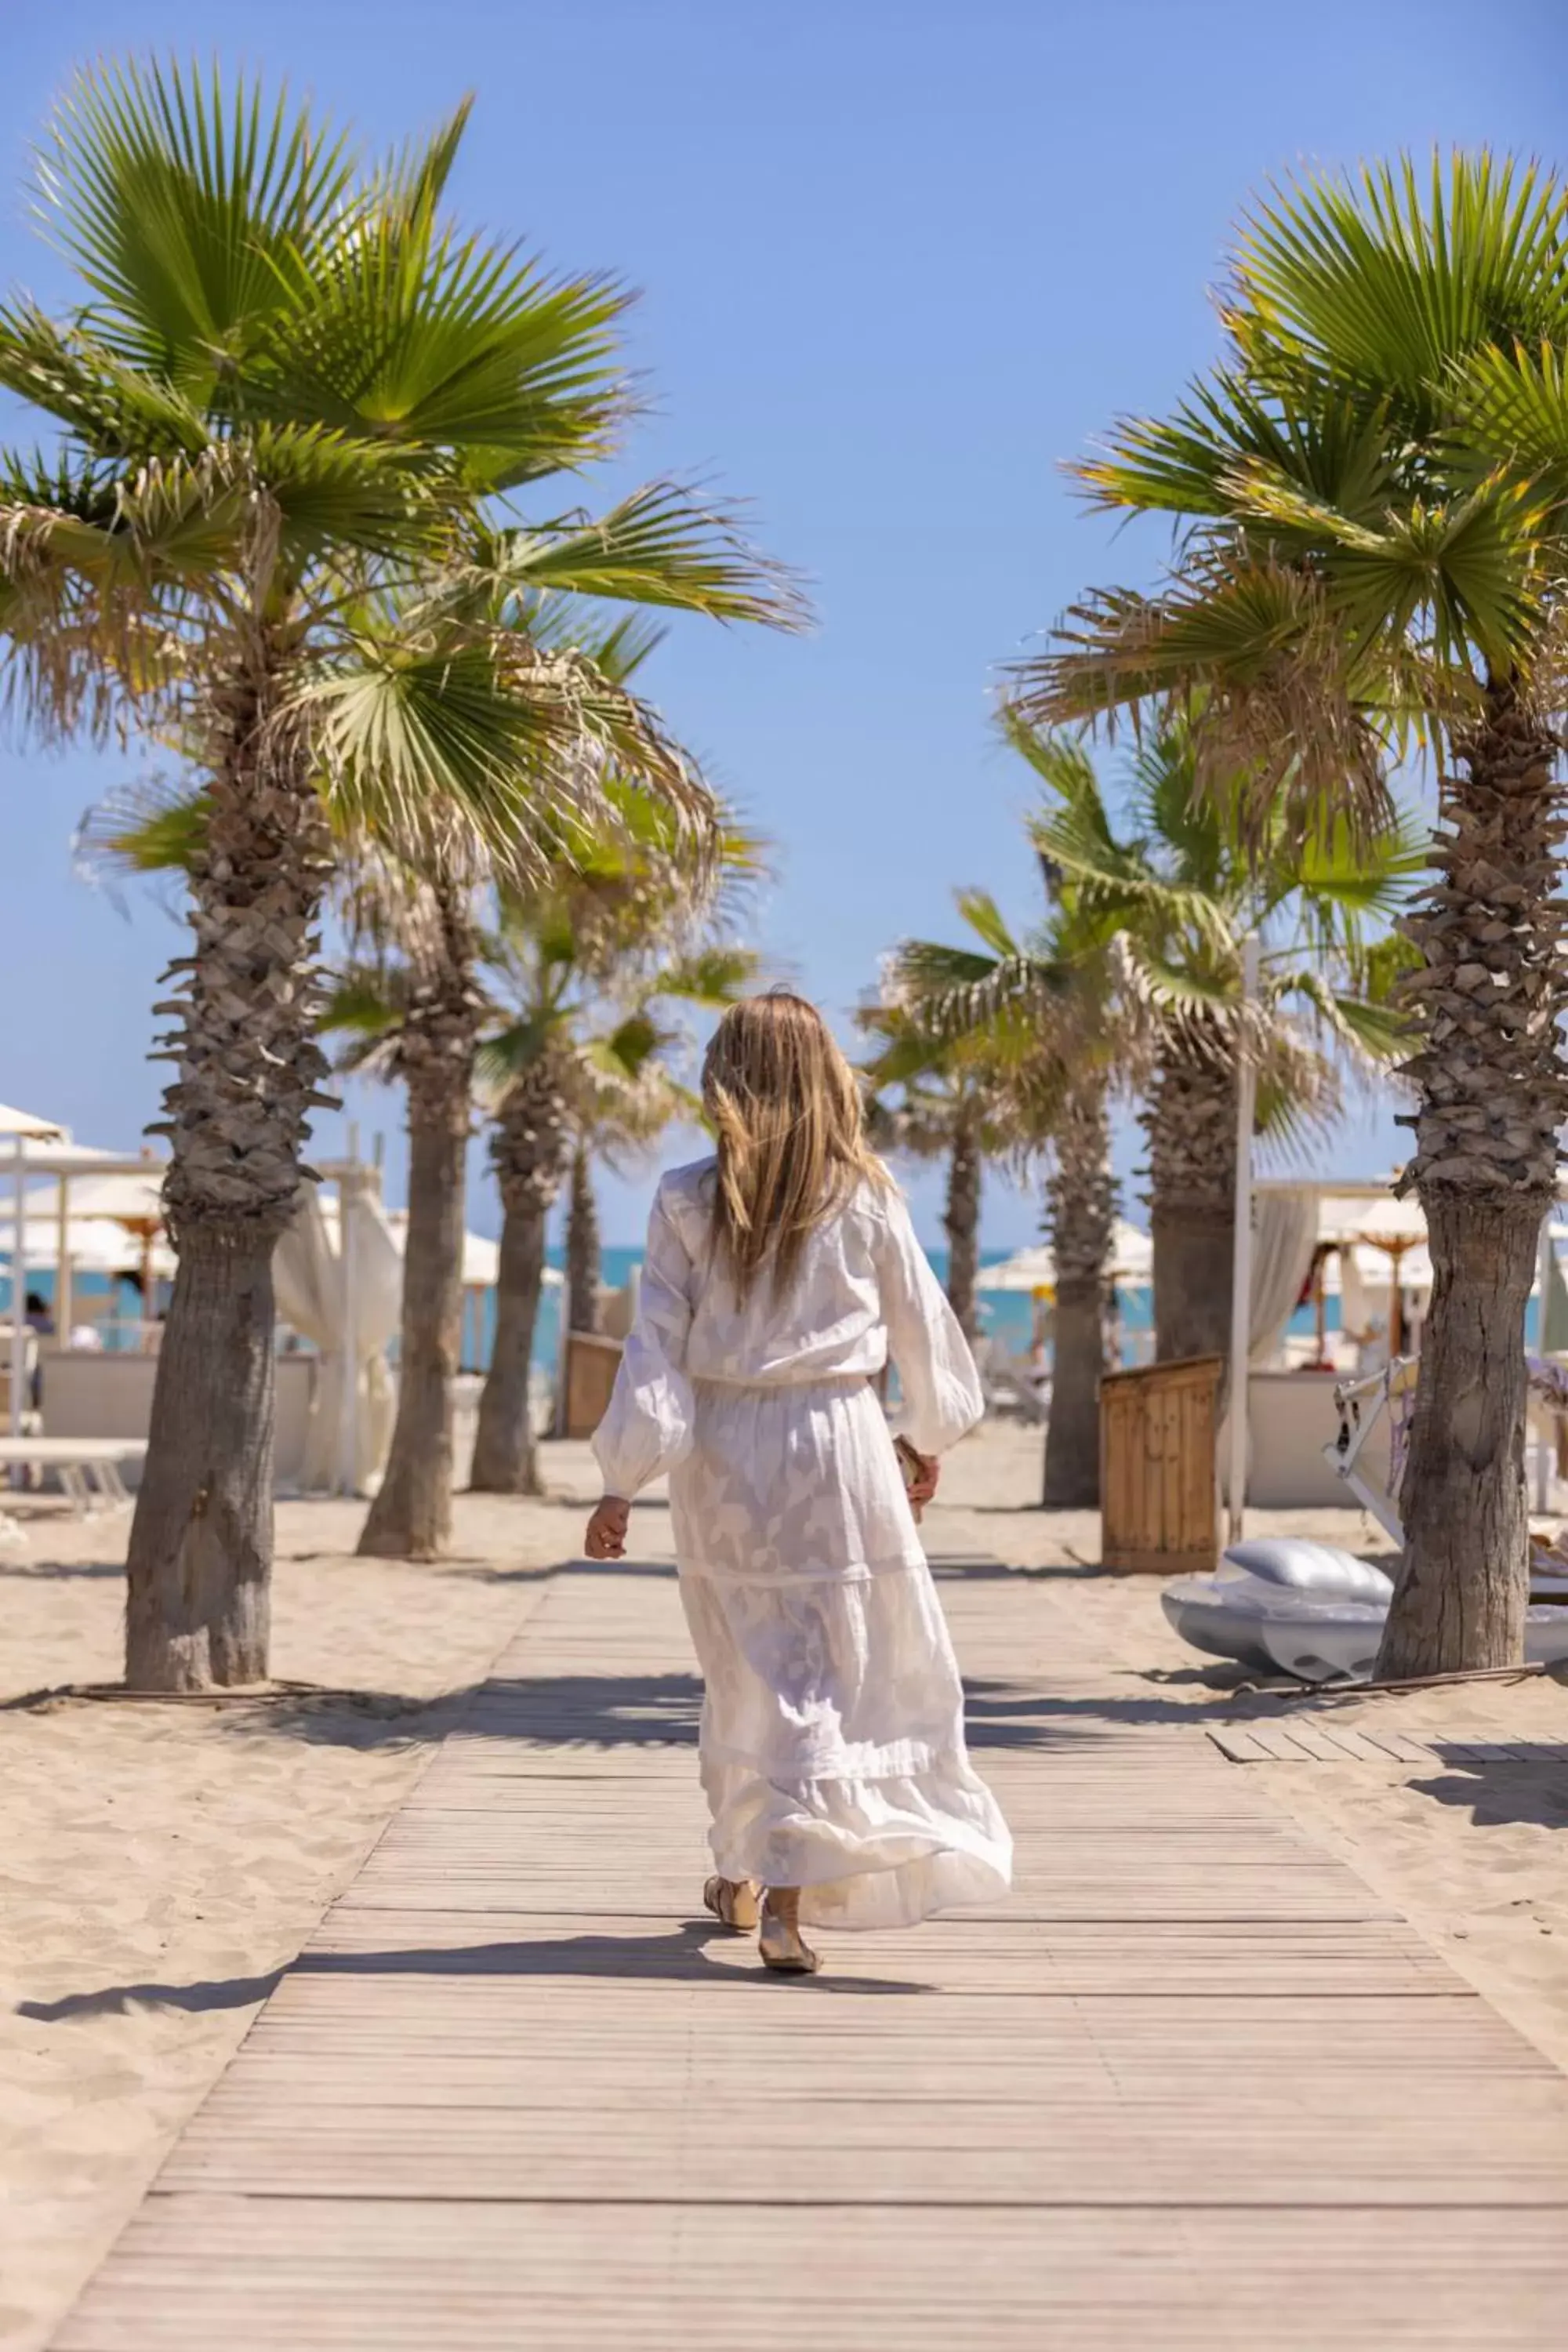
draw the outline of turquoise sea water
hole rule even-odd
[[[1004,1262],[1013,1251],[983,1251],[980,1308],[982,1330],[995,1339],[1008,1354],[1026,1356],[1033,1340],[1033,1303],[1026,1292],[984,1292],[984,1267]],[[1124,1286],[1118,1291],[1121,1318],[1127,1342],[1126,1361],[1144,1362],[1152,1358],[1152,1302],[1150,1288]],[[542,1302],[537,1360],[553,1369],[559,1347],[561,1291],[551,1290]],[[604,1282],[621,1287],[644,1254],[639,1246],[606,1249],[604,1254]],[[1315,1328],[1314,1310],[1310,1307],[1296,1310],[1288,1328],[1291,1336],[1309,1337]],[[1531,1299],[1527,1307],[1526,1348],[1535,1346],[1537,1302]],[[1326,1301],[1326,1328],[1337,1331],[1340,1321],[1340,1301],[1332,1297]],[[945,1279],[948,1254],[942,1249],[927,1252],[940,1279]],[[563,1254],[552,1250],[550,1262],[560,1265]]]
[[[1027,1294],[1013,1292],[982,1297],[982,1324],[1011,1353],[1026,1354],[1032,1338],[1032,1303]],[[552,1369],[556,1361],[560,1336],[561,1290],[548,1290],[542,1306],[536,1360]],[[622,1287],[644,1255],[640,1245],[605,1249],[602,1278],[609,1286]],[[1127,1291],[1121,1295],[1123,1318],[1130,1331],[1151,1327],[1152,1314],[1147,1291]],[[1015,1253],[1004,1249],[982,1253],[982,1265],[999,1264]],[[929,1252],[939,1278],[945,1278],[947,1252]],[[486,1358],[493,1305],[487,1299]],[[550,1252],[551,1263],[559,1265],[564,1261],[561,1250]],[[472,1352],[471,1333],[467,1345]]]
[[[74,1286],[79,1320],[124,1318],[124,1330],[117,1335],[111,1319],[105,1325],[110,1344],[133,1344],[132,1323],[142,1308],[133,1285],[104,1275],[79,1274]],[[981,1289],[981,1325],[1009,1354],[1026,1355],[1032,1339],[1032,1302],[1027,1294],[1014,1292],[985,1293]],[[1152,1297],[1147,1288],[1126,1287],[1118,1294],[1130,1360],[1146,1360],[1149,1351],[1139,1339],[1152,1328]],[[481,1318],[468,1312],[465,1325],[464,1368],[481,1371],[488,1364],[494,1323],[494,1296],[486,1293]],[[535,1360],[552,1372],[559,1354],[562,1291],[551,1288],[542,1302]],[[644,1254],[640,1246],[607,1247],[604,1253],[603,1279],[612,1286],[623,1286]],[[53,1270],[43,1268],[29,1273],[27,1286],[53,1303]],[[1289,1328],[1293,1334],[1309,1335],[1314,1326],[1310,1308],[1298,1310]],[[0,1271],[0,1319],[9,1319],[9,1277]],[[1534,1345],[1536,1301],[1527,1308],[1527,1348]],[[929,1253],[939,1278],[946,1276],[946,1252]],[[1002,1263],[1011,1251],[982,1252],[982,1265]],[[1327,1301],[1328,1328],[1338,1328],[1339,1301]],[[563,1254],[558,1248],[550,1253],[551,1263],[560,1266]],[[168,1284],[160,1286],[160,1304],[166,1304]]]

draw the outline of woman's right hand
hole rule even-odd
[[[606,1496],[595,1507],[588,1522],[584,1547],[585,1557],[594,1561],[617,1560],[625,1557],[626,1539],[629,1520],[629,1504],[625,1498]]]

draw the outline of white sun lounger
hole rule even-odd
[[[148,1448],[146,1440],[68,1438],[25,1434],[19,1437],[0,1436],[0,1469],[35,1465],[55,1470],[64,1492],[77,1511],[85,1515],[96,1505],[111,1507],[127,1506],[131,1499],[121,1474],[122,1465],[143,1461]]]

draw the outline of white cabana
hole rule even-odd
[[[66,1140],[69,1132],[61,1126],[0,1103],[0,1136],[23,1141]]]
[[[308,1189],[293,1223],[280,1241],[273,1261],[279,1316],[317,1349],[321,1360],[307,1437],[304,1484],[310,1488],[359,1494],[374,1484],[384,1462],[394,1415],[394,1391],[385,1354],[399,1328],[408,1213],[384,1209],[375,1170],[353,1158],[323,1168],[323,1185]],[[499,1274],[499,1244],[469,1232],[465,1234],[462,1279],[466,1293],[479,1294],[494,1286]],[[554,1287],[563,1277],[549,1268],[544,1281]]]
[[[1048,1245],[1041,1244],[1020,1250],[1002,1263],[980,1268],[976,1286],[979,1293],[997,1292],[1029,1293],[1056,1286],[1054,1255]],[[1152,1247],[1150,1236],[1125,1220],[1116,1220],[1110,1277],[1118,1284],[1137,1287],[1151,1282],[1152,1270]]]
[[[70,1212],[64,1227],[65,1255],[74,1272],[109,1275],[138,1272],[142,1259],[142,1247],[138,1239],[112,1218]],[[28,1267],[60,1266],[61,1227],[57,1214],[37,1214],[30,1195],[26,1227],[26,1258]],[[177,1261],[171,1244],[160,1238],[154,1241],[152,1255],[153,1274],[160,1279],[172,1279]],[[14,1236],[14,1223],[1,1229],[10,1242]],[[10,1251],[8,1247],[4,1254],[8,1263]]]
[[[32,1185],[27,1196],[28,1226],[39,1225],[51,1211],[56,1223],[56,1241],[42,1255],[57,1268],[54,1323],[58,1333],[68,1337],[74,1322],[73,1275],[78,1260],[69,1237],[80,1220],[114,1224],[125,1238],[112,1267],[99,1261],[97,1269],[136,1275],[142,1292],[142,1314],[144,1336],[154,1321],[153,1288],[157,1279],[173,1272],[173,1255],[163,1242],[162,1190],[167,1165],[147,1150],[133,1155],[64,1143],[27,1147],[26,1170]]]
[[[14,1437],[21,1435],[26,1404],[29,1329],[26,1319],[26,1185],[28,1149],[44,1142],[63,1143],[68,1141],[68,1131],[58,1124],[0,1103],[0,1136],[10,1141],[13,1170],[13,1244],[11,1255],[11,1336],[8,1411],[9,1433]]]
[[[273,1261],[275,1295],[280,1318],[317,1348],[319,1360],[307,1431],[302,1484],[308,1490],[363,1494],[380,1475],[391,1437],[395,1395],[384,1354],[401,1319],[402,1255],[379,1198],[379,1181],[374,1170],[352,1160],[323,1171],[337,1187],[337,1199],[325,1199],[318,1186],[304,1187],[294,1220],[278,1244]]]
[[[1310,1271],[1319,1318],[1320,1355],[1323,1335],[1322,1302],[1331,1297],[1342,1299],[1341,1328],[1348,1336],[1377,1331],[1384,1347],[1398,1355],[1411,1341],[1406,1308],[1423,1315],[1434,1283],[1426,1218],[1415,1195],[1395,1197],[1394,1175],[1384,1179],[1264,1180],[1254,1188],[1258,1206],[1285,1193],[1310,1194],[1315,1202],[1315,1236],[1311,1265],[1303,1269],[1303,1282]],[[1532,1295],[1539,1295],[1547,1255],[1559,1234],[1568,1239],[1568,1226],[1554,1224],[1543,1235]]]

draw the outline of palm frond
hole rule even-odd
[[[87,808],[71,839],[73,866],[79,877],[95,886],[113,888],[125,878],[165,875],[189,876],[205,844],[211,804],[205,786],[151,780],[117,789]]]
[[[1232,308],[1254,317],[1270,341],[1312,364],[1399,398],[1411,429],[1428,432],[1441,420],[1445,374],[1453,360],[1484,345],[1550,338],[1562,343],[1568,324],[1568,198],[1545,171],[1489,154],[1434,152],[1424,172],[1412,156],[1361,167],[1354,174],[1307,176],[1278,185],[1249,213],[1235,253]]]
[[[704,946],[658,969],[653,983],[658,995],[716,1010],[735,1003],[758,985],[764,963],[758,950],[717,941]]]
[[[168,65],[125,62],[100,65],[76,74],[58,103],[36,157],[36,208],[43,226],[77,268],[92,299],[92,331],[127,364],[164,379],[203,403],[239,379],[246,362],[324,248],[339,248],[356,212],[356,160],[348,142],[280,94],[268,102],[257,82]]]
[[[733,513],[699,501],[684,486],[661,480],[642,488],[598,518],[569,517],[538,529],[500,534],[472,571],[486,593],[526,600],[558,593],[632,601],[647,606],[689,610],[723,620],[758,622],[785,629],[803,628],[809,615],[799,588],[786,571],[750,547]]]
[[[989,893],[974,888],[964,888],[954,893],[954,902],[958,912],[973,932],[994,955],[1003,959],[1016,959],[1021,951],[994,899]]]

